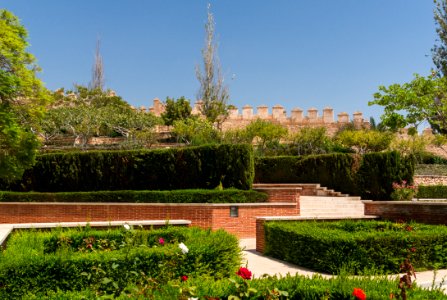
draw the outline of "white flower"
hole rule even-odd
[[[183,243],[181,243],[180,242],[179,247],[181,250],[183,254],[187,254],[189,251],[188,247]]]
[[[129,224],[128,223],[124,223],[123,226],[126,230],[130,230],[131,228]]]

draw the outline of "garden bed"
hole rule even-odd
[[[416,269],[424,269],[445,268],[447,264],[447,226],[429,225],[414,223],[398,223],[386,221],[361,221],[345,220],[330,222],[304,221],[273,221],[264,223],[265,245],[265,254],[280,259],[321,272],[337,274],[343,271],[352,274],[379,273],[398,273],[403,261],[408,257]]]
[[[240,251],[237,238],[221,230],[215,231],[187,228],[169,227],[155,230],[112,229],[100,231],[89,228],[81,229],[58,229],[47,232],[35,231],[16,232],[10,238],[5,249],[0,258],[0,298],[7,299],[20,298],[27,293],[46,293],[61,291],[79,291],[85,289],[92,289],[107,293],[120,294],[129,283],[137,285],[149,279],[161,284],[187,276],[209,276],[217,279],[227,277],[236,271],[240,263]]]

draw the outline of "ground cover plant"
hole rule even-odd
[[[280,259],[321,272],[336,274],[345,271],[351,274],[380,273],[398,273],[404,258],[409,258],[416,270],[442,268],[447,267],[447,227],[443,225],[429,225],[414,223],[399,223],[387,221],[364,221],[345,220],[329,222],[308,221],[298,222],[266,222],[264,226],[265,234],[265,254]]]
[[[27,293],[38,294],[46,294],[59,291],[78,291],[90,288],[103,294],[118,295],[129,285],[141,285],[148,281],[163,285],[171,280],[207,275],[218,279],[227,277],[235,272],[240,264],[240,251],[237,238],[221,230],[213,231],[196,228],[172,227],[150,230],[131,229],[127,224],[126,228],[98,231],[90,228],[71,230],[58,229],[49,232],[29,231],[17,232],[11,236],[6,248],[0,257],[0,299],[19,299]]]
[[[0,191],[0,202],[98,202],[143,203],[253,203],[266,202],[268,197],[267,194],[251,190],[224,189],[226,190],[184,190],[162,191],[106,191],[84,192],[70,192],[50,193],[28,192],[16,192]]]

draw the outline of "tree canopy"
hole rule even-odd
[[[167,96],[166,101],[165,112],[161,116],[166,126],[167,125],[172,125],[177,120],[183,120],[191,117],[192,108],[191,108],[189,100],[182,96],[176,100],[168,97]]]
[[[390,129],[395,130],[409,126],[416,128],[424,121],[428,121],[436,133],[447,134],[447,78],[437,76],[435,72],[426,77],[415,74],[415,78],[411,82],[402,84],[393,84],[387,87],[383,86],[379,86],[379,92],[374,94],[374,101],[370,101],[368,105],[380,105],[384,107],[384,114],[380,117],[384,126]]]
[[[8,10],[0,10],[0,178],[7,179],[13,179],[21,176],[24,170],[33,164],[38,143],[34,131],[38,130],[39,123],[49,99],[48,93],[36,74],[40,69],[36,63],[34,56],[26,51],[28,34],[25,27],[21,25],[18,18]]]

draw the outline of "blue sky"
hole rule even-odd
[[[427,75],[434,66],[430,56],[436,37],[433,15],[434,1],[422,0],[323,0],[318,1],[290,0],[265,1],[243,0],[204,1],[200,0],[75,0],[2,0],[0,7],[8,9],[18,16],[29,32],[30,52],[36,56],[43,72],[39,75],[49,89],[71,88],[74,83],[87,85],[90,80],[96,41],[100,36],[106,83],[106,87],[112,89],[134,106],[150,106],[154,97],[160,98],[185,96],[194,102],[199,85],[195,75],[195,66],[201,62],[201,52],[204,42],[204,29],[208,1],[215,18],[219,57],[231,97],[230,103],[240,107],[248,104],[253,106],[282,104],[289,112],[294,106],[306,110],[314,106],[321,111],[326,105],[334,108],[335,113],[362,111],[365,117],[380,117],[381,107],[367,105],[380,85],[405,82],[412,79],[414,73]]]

